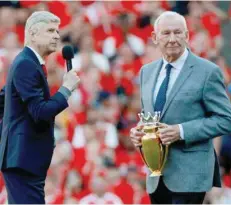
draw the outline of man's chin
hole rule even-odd
[[[58,50],[57,47],[53,47],[51,48],[50,48],[48,53],[50,54],[57,51]]]
[[[173,51],[168,51],[167,55],[168,53],[168,56],[171,56],[175,58],[180,56],[181,54],[182,53],[178,50],[171,50]]]

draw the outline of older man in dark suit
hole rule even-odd
[[[68,107],[67,101],[72,92],[77,86],[79,82],[79,78],[74,70],[65,74],[63,80],[63,84],[55,95],[51,97],[49,91],[47,80],[47,73],[44,60],[49,54],[56,51],[59,40],[59,29],[60,19],[56,16],[49,12],[41,11],[32,14],[27,20],[25,30],[25,47],[15,59],[9,70],[6,84],[0,94],[0,117],[3,118],[1,123],[2,129],[1,133],[0,154],[0,165],[3,175],[8,195],[8,203],[13,204],[44,204],[44,188],[46,175],[51,161],[54,147],[54,120],[56,115]]]

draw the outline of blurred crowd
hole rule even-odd
[[[166,10],[176,11],[184,15],[187,21],[190,35],[189,46],[193,52],[218,64],[224,73],[227,92],[231,98],[231,71],[222,54],[222,48],[225,42],[222,33],[221,26],[223,22],[230,21],[231,14],[220,9],[217,2],[179,1],[146,1],[142,0],[132,1],[57,1],[11,1],[0,2],[0,89],[4,86],[9,66],[14,58],[23,47],[25,21],[32,12],[40,10],[49,10],[61,18],[60,32],[61,42],[59,51],[50,55],[46,60],[46,66],[48,70],[48,81],[52,95],[59,89],[62,82],[62,77],[66,70],[65,62],[62,57],[61,50],[64,45],[71,44],[74,48],[73,68],[78,70],[81,80],[81,85],[72,95],[69,101],[69,108],[57,116],[55,128],[56,147],[46,182],[46,203],[51,204],[146,204],[151,203],[145,191],[145,181],[146,169],[138,151],[132,144],[129,138],[129,129],[137,124],[140,110],[139,77],[139,71],[142,65],[148,63],[161,57],[160,52],[152,42],[151,37],[154,21],[160,13]],[[214,140],[214,144],[220,160],[220,165],[223,189],[214,189],[206,195],[205,203],[231,203],[231,136],[223,136]],[[0,182],[0,203],[6,203],[6,192],[2,176]]]

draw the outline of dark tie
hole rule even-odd
[[[171,64],[167,64],[165,68],[166,70],[166,76],[161,85],[156,98],[154,109],[154,111],[158,111],[162,112],[164,106],[166,102],[166,96],[169,82],[170,74],[171,70],[173,66]]]
[[[42,68],[44,72],[45,77],[47,78],[47,69],[45,65],[42,65]]]

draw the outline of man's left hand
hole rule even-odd
[[[159,128],[159,136],[161,140],[164,145],[169,145],[181,139],[180,134],[180,130],[179,125],[171,125],[163,124],[162,128]]]

